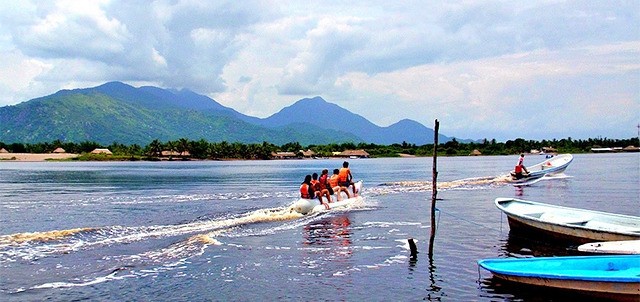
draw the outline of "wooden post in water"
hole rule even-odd
[[[433,247],[435,238],[436,228],[436,219],[435,214],[436,208],[437,186],[437,159],[438,139],[439,123],[437,119],[435,120],[434,139],[433,159],[432,178],[432,191],[431,214],[431,232],[429,246],[429,258],[431,259],[433,255]]]
[[[409,238],[408,241],[410,249],[410,261],[417,261],[417,255],[418,253],[416,245],[413,238]]]

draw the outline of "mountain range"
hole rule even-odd
[[[0,141],[7,143],[27,143],[48,142],[56,140],[76,142],[92,141],[104,144],[117,143],[146,145],[155,139],[166,141],[187,138],[191,140],[203,139],[213,142],[225,141],[229,142],[258,143],[265,141],[279,145],[291,142],[298,142],[303,145],[351,142],[358,143],[362,142],[386,145],[403,142],[420,145],[433,142],[433,130],[413,120],[405,119],[387,127],[377,126],[363,117],[318,97],[302,99],[266,118],[251,117],[225,106],[206,96],[198,94],[187,89],[177,90],[147,86],[136,88],[120,82],[110,82],[96,87],[59,91],[53,94],[14,105],[0,107]],[[439,134],[439,142],[447,142],[452,138]]]

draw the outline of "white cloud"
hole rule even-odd
[[[16,28],[13,38],[25,54],[34,55],[46,58],[77,57],[92,60],[110,59],[114,56],[121,55],[126,47],[122,44],[131,37],[125,25],[116,19],[108,17],[101,7],[104,3],[89,1],[58,1],[53,9],[43,16],[34,16],[31,24]]]
[[[13,104],[66,88],[85,87],[116,80],[172,88],[189,88],[246,114],[265,117],[302,98],[318,95],[384,126],[405,118],[415,119],[428,126],[437,118],[441,119],[443,133],[460,137],[530,138],[607,136],[620,137],[638,123],[639,99],[639,36],[640,14],[634,2],[612,3],[605,1],[470,1],[452,2],[430,1],[320,1],[316,2],[230,1],[81,1],[62,0],[58,1],[3,1],[0,5],[0,55],[11,60],[0,62],[0,105]],[[553,122],[541,127],[531,127],[542,114]],[[547,114],[550,108],[561,113]]]
[[[546,131],[561,134],[565,129],[584,124],[584,119],[601,121],[585,126],[575,133],[597,132],[602,122],[634,124],[638,117],[638,88],[633,82],[639,80],[640,41],[613,45],[567,49],[560,51],[538,51],[479,60],[439,65],[425,65],[388,73],[381,73],[371,76],[361,73],[347,74],[338,80],[356,91],[381,96],[408,108],[406,116],[426,124],[437,117],[448,121],[447,129],[454,133],[470,132],[477,136],[483,133],[534,133],[543,138]],[[398,120],[392,118],[382,123],[389,124]],[[380,109],[377,116],[384,116],[384,110]]]
[[[37,59],[27,57],[16,51],[1,52],[0,69],[0,94],[6,98],[4,101],[8,104],[14,104],[23,101],[25,96],[22,92],[32,90],[42,93],[47,93],[48,91],[39,89],[40,84],[33,80],[39,75],[52,69],[53,65]]]

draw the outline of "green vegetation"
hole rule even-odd
[[[107,146],[94,142],[87,141],[79,143],[57,141],[32,144],[13,143],[8,145],[0,141],[0,147],[12,153],[49,153],[60,146],[68,153],[76,153],[82,155],[75,160],[89,160],[93,161],[108,160],[156,160],[160,158],[179,159],[271,159],[273,152],[293,152],[302,157],[301,150],[313,150],[320,157],[329,157],[333,152],[346,150],[363,149],[373,157],[395,157],[405,154],[417,156],[431,156],[433,152],[433,143],[419,146],[407,143],[387,145],[381,145],[361,143],[350,143],[302,146],[299,142],[292,142],[279,146],[266,142],[260,144],[230,143],[226,141],[218,142],[209,142],[203,139],[195,141],[182,138],[175,141],[162,142],[156,139],[144,147],[136,144],[126,145],[115,142]],[[475,143],[460,143],[454,139],[439,145],[439,156],[468,156],[476,149],[483,155],[505,155],[538,150],[547,147],[552,147],[559,153],[588,153],[592,147],[623,147],[631,145],[636,146],[640,145],[638,138],[622,139],[600,139],[576,140],[570,139],[533,141],[519,138],[502,143],[495,140],[486,140]],[[95,154],[89,153],[97,148],[108,148],[113,155]]]
[[[167,140],[175,140],[184,137],[220,142],[225,141],[232,142],[258,143],[266,141],[282,144],[293,140],[304,143],[346,141],[358,139],[354,134],[338,131],[307,131],[311,124],[293,124],[276,127],[268,127],[248,122],[224,110],[196,109],[185,106],[173,92],[165,91],[161,97],[120,83],[123,87],[112,91],[112,95],[94,88],[65,91],[12,106],[0,107],[0,141],[10,142],[33,143],[57,140],[68,142],[94,141],[104,145],[113,142],[123,142],[142,145],[154,139]],[[194,100],[183,100],[187,103]],[[209,100],[211,104],[215,104],[213,100]]]

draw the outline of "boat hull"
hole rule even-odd
[[[547,175],[551,175],[560,173],[564,172],[569,165],[573,161],[573,156],[570,154],[561,154],[548,159],[542,162],[526,168],[529,172],[529,177],[541,177]]]
[[[586,243],[596,241],[609,241],[636,240],[640,239],[640,217],[562,207],[522,200],[506,198],[496,198],[495,205],[506,214],[508,219],[510,230],[516,233],[522,233],[535,236],[560,240],[567,240],[577,243]]]
[[[510,230],[516,233],[527,234],[538,237],[546,238],[550,238],[561,241],[566,240],[576,243],[586,243],[596,241],[617,241],[638,239],[640,237],[631,235],[613,233],[606,231],[592,230],[568,226],[556,225],[543,222],[529,220],[507,214]]]
[[[523,178],[517,179],[513,179],[509,181],[508,182],[517,187],[531,185],[543,179],[544,175],[539,175],[537,176],[528,176]]]
[[[588,256],[554,257],[490,259],[478,261],[479,266],[489,271],[497,278],[508,281],[522,284],[569,290],[573,290],[610,298],[637,301],[640,297],[640,256],[625,256]]]
[[[608,254],[640,254],[640,240],[625,240],[623,241],[594,242],[583,244],[578,247],[578,251],[587,253]]]
[[[363,198],[359,196],[345,200],[328,203],[324,205],[320,204],[319,200],[315,199],[300,199],[292,205],[291,209],[296,212],[303,214],[307,214],[321,212],[323,211],[348,207],[359,202],[363,202]]]

